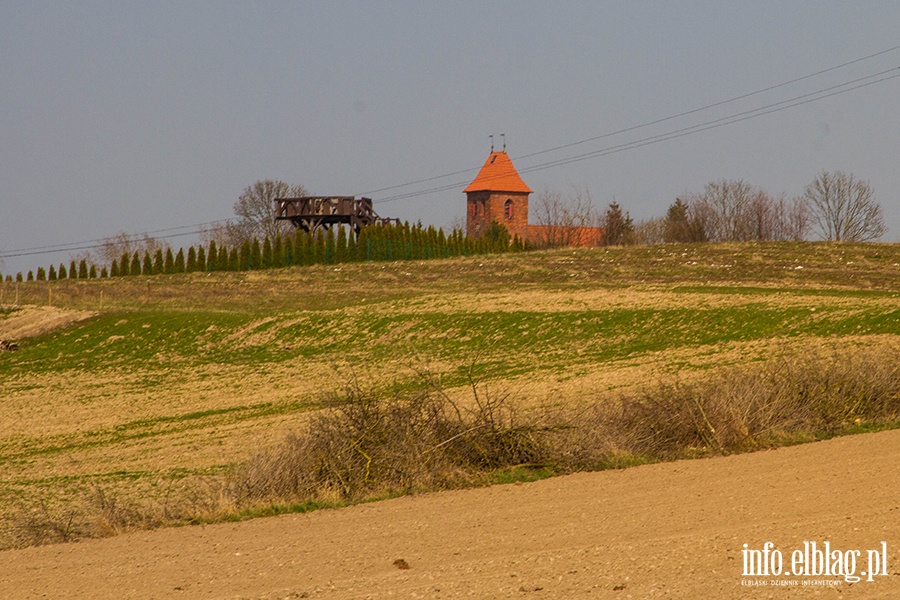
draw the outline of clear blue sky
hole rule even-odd
[[[529,168],[733,115],[900,67],[900,49],[739,101],[634,131],[536,155],[529,155],[699,108],[826,69],[900,45],[900,2],[445,2],[41,2],[0,0],[0,252],[227,219],[241,190],[258,179],[274,178],[305,185],[313,194],[370,194],[380,214],[447,227],[465,214],[462,189],[486,159],[490,134],[506,133],[509,154],[532,189],[587,190],[600,208],[615,200],[638,219],[661,215],[678,194],[700,191],[712,179],[742,179],[775,194],[797,195],[822,170],[845,170],[871,183],[888,219],[888,242],[900,238],[900,78],[735,124],[626,151],[534,171]],[[1,259],[4,274],[68,260],[67,253]],[[372,191],[467,169],[466,173],[387,191]],[[390,197],[445,185],[452,189],[403,199]],[[175,246],[192,243],[190,237],[171,240]]]

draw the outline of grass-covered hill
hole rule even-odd
[[[900,343],[900,245],[882,244],[771,243],[573,249],[427,261],[371,262],[274,270],[0,284],[0,339],[14,339],[20,350],[0,355],[0,547],[108,533],[134,526],[230,517],[247,510],[233,493],[234,474],[273,448],[276,455],[289,433],[300,430],[336,395],[351,399],[362,390],[395,398],[422,387],[464,409],[487,398],[510,398],[525,412],[614,402],[664,386],[737,377],[755,365],[770,377],[777,359],[788,365],[839,363],[852,366],[860,352],[868,353],[855,371],[873,373],[892,360]],[[828,425],[829,433],[894,423],[890,388],[878,414],[864,412],[861,401]],[[698,402],[703,422],[685,453],[732,449]],[[374,480],[380,460],[361,441],[375,436],[364,428],[349,452],[362,462],[364,485]],[[762,444],[774,425],[748,429],[736,446]],[[518,427],[505,411],[498,419],[536,444],[536,424]],[[469,435],[448,434],[423,454],[428,458]],[[337,500],[354,485],[332,482],[319,501]],[[373,489],[379,493],[397,493],[417,486],[406,484]],[[538,467],[551,470],[563,460],[548,454]],[[606,439],[605,453],[629,450]],[[483,470],[507,468],[484,458]],[[403,420],[390,410],[376,418]],[[482,422],[468,428],[483,432]]]

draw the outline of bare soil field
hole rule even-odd
[[[50,598],[119,599],[446,598],[809,598],[899,598],[900,590],[900,469],[900,430],[840,438],[759,453],[566,476],[536,482],[414,496],[346,508],[233,523],[128,534],[109,539],[0,552],[0,597],[14,599]],[[844,568],[845,578],[783,573],[781,577],[744,577],[743,549],[762,549],[767,541],[784,554],[784,570],[790,570],[792,552],[813,541],[821,548],[827,540],[832,551],[863,551],[853,570]],[[887,541],[887,574],[867,578],[867,550],[880,548]]]

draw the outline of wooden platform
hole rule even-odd
[[[363,197],[359,198],[351,196],[312,196],[310,197],[284,198],[275,199],[278,205],[276,220],[289,220],[298,228],[304,231],[315,231],[319,229],[328,229],[334,225],[346,225],[356,236],[363,227],[374,224],[399,224],[399,219],[380,218],[374,210],[372,199]]]

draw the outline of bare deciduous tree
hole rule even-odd
[[[215,241],[218,246],[223,246],[229,248],[240,247],[245,240],[249,240],[246,229],[238,225],[236,221],[229,220],[216,223],[212,225],[202,228],[200,232],[200,238],[203,244],[208,246],[210,242]]]
[[[245,239],[256,237],[263,239],[268,236],[273,240],[277,233],[289,230],[290,226],[286,221],[275,221],[277,209],[275,202],[276,198],[298,197],[308,195],[307,189],[300,185],[291,185],[282,181],[265,179],[258,181],[244,190],[234,205],[234,212],[238,219],[234,224],[243,234]]]
[[[788,201],[783,197],[775,198],[763,190],[742,181],[720,180],[706,185],[703,193],[688,196],[681,201],[684,206],[678,207],[684,214],[667,215],[667,220],[670,224],[668,237],[682,241],[768,241],[805,239],[810,223],[810,218],[807,201],[801,198]],[[677,227],[680,223],[681,230],[676,232]],[[673,220],[673,216],[682,218]]]
[[[565,198],[559,193],[545,188],[538,196],[537,203],[533,210],[536,222],[541,226],[541,244],[548,247],[559,247],[576,245],[582,234],[581,228],[597,226],[598,217],[595,213],[592,201],[587,191],[576,190],[572,196]]]
[[[97,262],[89,255],[74,257],[78,259],[85,258],[89,263],[98,262],[102,265],[108,265],[114,260],[120,259],[125,252],[132,255],[136,252],[154,254],[157,249],[164,249],[168,246],[146,233],[140,234],[129,234],[123,231],[112,237],[103,240],[103,244],[97,251],[99,258]]]
[[[634,243],[642,245],[657,244],[665,242],[666,220],[664,217],[656,217],[639,221],[635,226],[633,234]]]
[[[887,230],[881,206],[874,200],[874,192],[868,182],[856,179],[853,175],[838,171],[832,173],[824,171],[805,189],[804,196],[822,239],[833,241],[868,241],[882,236]]]

